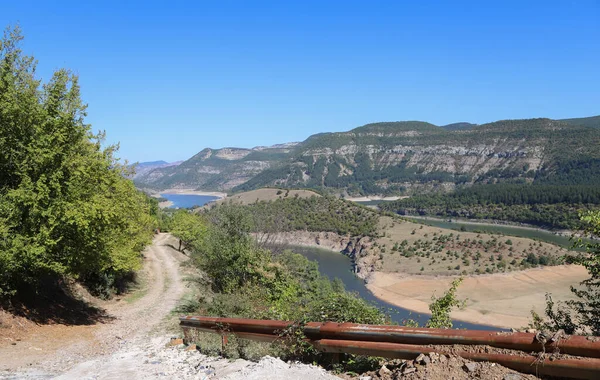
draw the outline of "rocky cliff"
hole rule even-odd
[[[393,194],[435,190],[446,190],[465,183],[505,181],[533,182],[540,175],[548,175],[562,165],[578,166],[581,160],[600,160],[600,117],[580,119],[558,120],[545,119],[507,120],[481,125],[461,123],[440,127],[424,122],[394,122],[369,124],[346,132],[311,135],[305,142],[249,149],[226,148],[217,150],[205,149],[190,159],[176,167],[156,169],[137,179],[141,186],[150,188],[191,187],[207,190],[224,190],[243,191],[268,186],[328,188],[341,193],[358,194]]]
[[[343,236],[330,232],[320,232],[296,231],[290,232],[278,233],[274,242],[286,245],[295,245],[319,248],[335,251],[348,256],[352,261],[354,271],[358,277],[366,280],[370,274],[376,270],[381,268],[382,261],[372,248],[372,244],[369,237],[355,237]]]

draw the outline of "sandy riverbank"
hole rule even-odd
[[[589,277],[584,267],[572,265],[565,265],[498,274],[473,276],[466,277],[458,290],[458,298],[467,299],[466,309],[451,313],[453,318],[469,322],[491,325],[506,328],[520,328],[529,324],[532,309],[543,316],[545,305],[545,293],[551,293],[555,301],[562,301],[573,298],[569,287]],[[410,276],[393,273],[374,272],[365,286],[377,297],[392,304],[421,313],[427,313],[432,294],[439,296],[450,287],[450,283],[455,277]]]
[[[181,189],[177,188],[175,189],[169,189],[161,191],[157,193],[158,195],[163,194],[169,194],[190,195],[213,196],[221,198],[227,197],[227,193],[221,192],[215,192],[198,190],[190,189]]]

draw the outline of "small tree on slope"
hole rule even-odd
[[[575,256],[569,256],[565,258],[567,263],[582,265],[588,270],[590,277],[580,283],[581,289],[571,285],[571,290],[577,297],[576,299],[556,304],[548,294],[547,299],[546,315],[549,321],[544,326],[554,330],[563,329],[567,334],[579,333],[600,336],[600,243],[596,240],[600,235],[600,211],[591,211],[582,215],[581,220],[587,224],[583,232],[592,239],[592,242],[585,242],[581,239],[577,242],[577,246],[586,247],[586,252]]]

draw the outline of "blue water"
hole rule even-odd
[[[351,271],[352,265],[350,258],[340,253],[311,247],[305,247],[293,246],[292,250],[319,264],[319,271],[324,275],[331,279],[338,278],[344,283],[346,290],[357,293],[362,298],[368,302],[389,314],[393,321],[401,324],[408,319],[412,319],[418,322],[423,327],[431,315],[417,313],[391,304],[376,298],[366,287],[363,280],[360,279]],[[455,328],[499,331],[503,329],[497,327],[454,320],[453,323]]]
[[[196,206],[202,206],[212,201],[219,199],[219,197],[213,196],[198,195],[180,194],[172,194],[164,193],[160,196],[174,203],[170,208],[190,208]]]

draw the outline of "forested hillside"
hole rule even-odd
[[[348,132],[316,134],[301,143],[258,150],[238,149],[204,150],[177,167],[156,170],[139,179],[138,186],[160,189],[172,187],[200,188],[204,190],[223,190],[244,191],[267,186],[319,188],[338,193],[353,195],[391,195],[445,192],[464,185],[496,183],[566,185],[598,185],[600,181],[600,117],[560,120],[542,119],[506,120],[480,125],[463,122],[439,127],[429,123],[416,121],[375,123],[356,128]]]
[[[552,185],[540,184],[491,184],[477,185],[462,189],[450,194],[430,194],[420,195],[380,205],[383,210],[395,212],[404,215],[422,215],[476,219],[488,219],[509,221],[535,225],[556,229],[577,229],[580,225],[580,212],[596,208],[600,201],[600,186],[595,186],[584,184],[579,186],[578,182],[593,182],[598,179],[589,180],[583,177],[573,181],[574,185]]]
[[[18,29],[8,29],[0,42],[0,301],[25,294],[39,294],[66,279],[76,279],[87,284],[93,292],[106,294],[141,265],[140,251],[151,239],[154,220],[152,213],[156,211],[158,205],[136,189],[126,177],[129,173],[114,157],[115,146],[102,147],[104,134],[93,134],[90,125],[85,123],[86,107],[80,98],[80,89],[77,76],[65,69],[57,70],[45,84],[35,76],[35,60],[23,54],[19,47],[22,38]]]
[[[222,208],[238,208],[251,217],[252,223],[252,230],[256,232],[286,232],[302,230],[319,232],[323,231],[334,232],[341,235],[377,237],[379,215],[374,211],[331,196],[315,196],[303,198],[297,196],[279,198],[269,201],[259,201],[244,205],[235,204],[226,202],[213,208],[208,214],[220,213]]]

